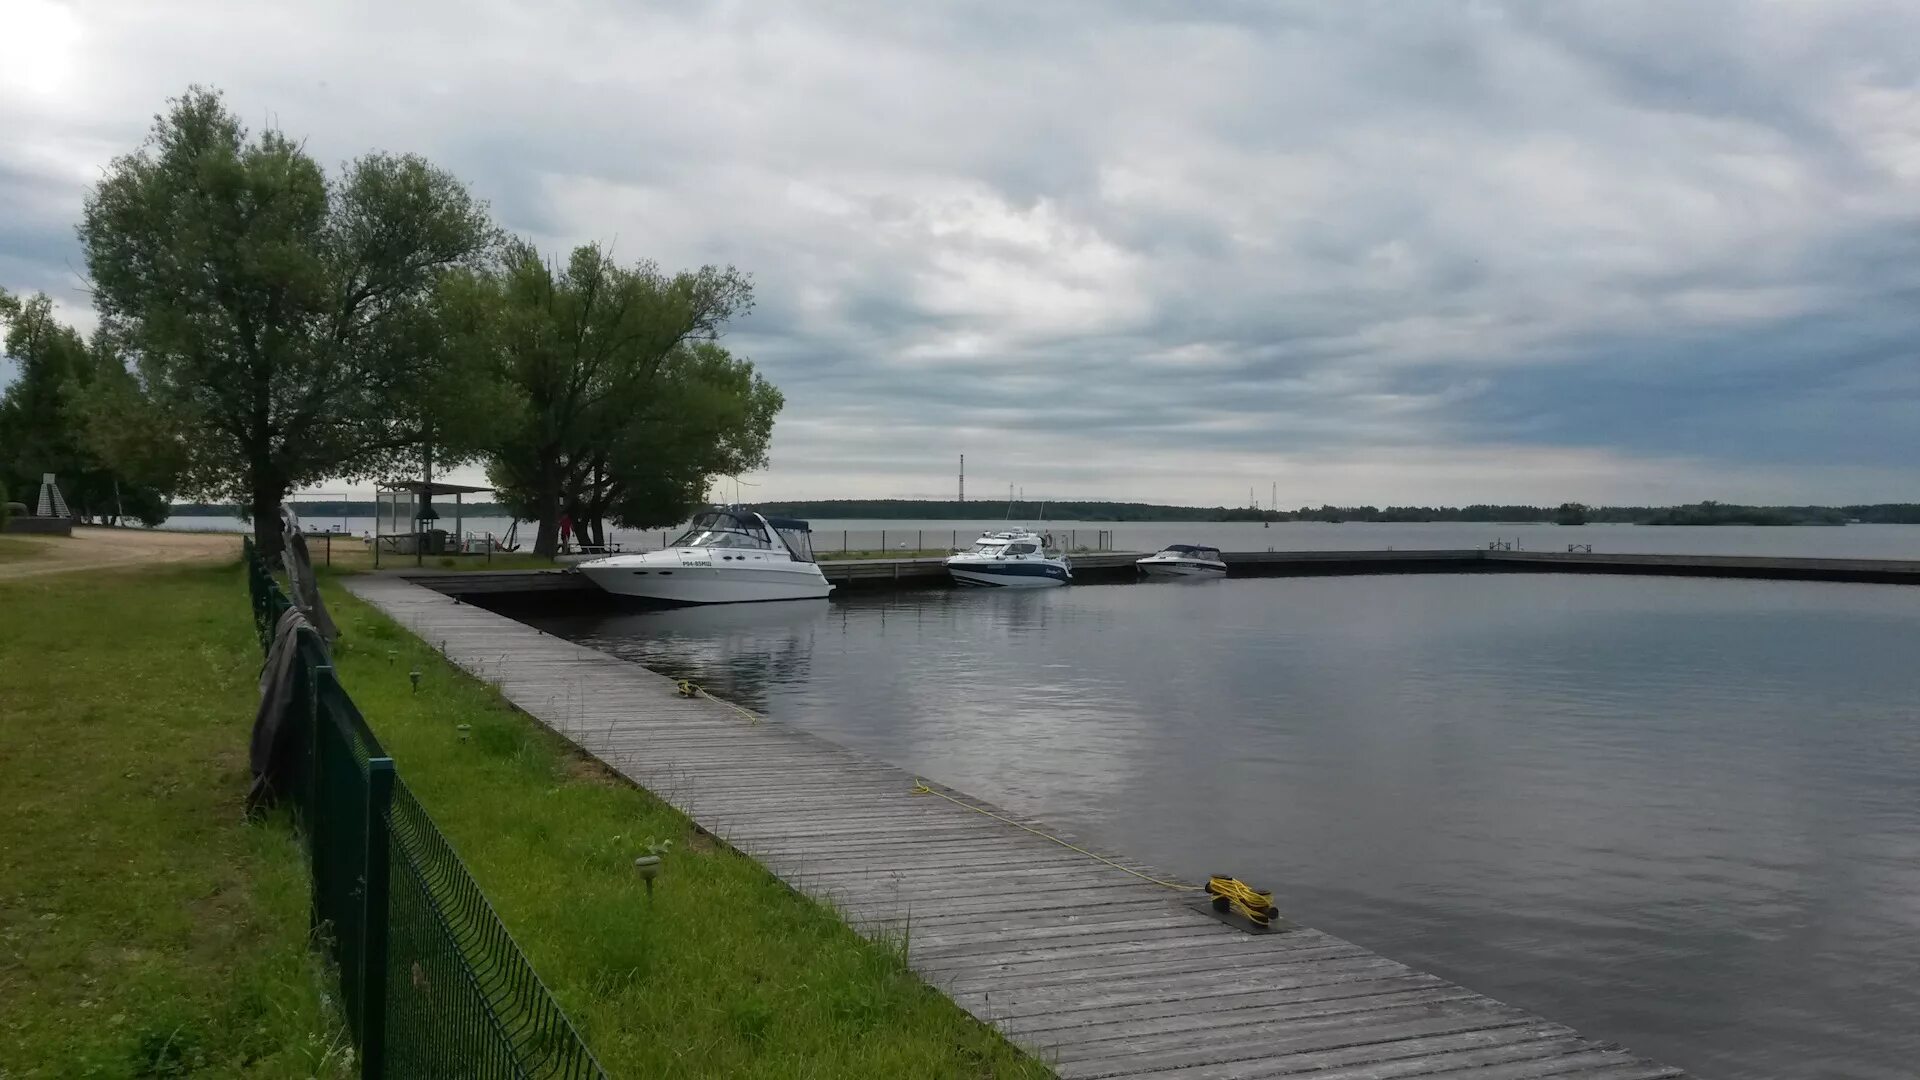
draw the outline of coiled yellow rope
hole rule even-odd
[[[1272,900],[1272,892],[1256,890],[1237,879],[1213,875],[1203,889],[1215,897],[1214,905],[1217,910],[1230,909],[1262,928],[1268,927],[1276,913]]]
[[[754,724],[758,724],[761,719],[760,715],[744,707],[714,695],[698,684],[686,679],[680,679],[675,682],[680,696],[691,698],[702,698],[716,702],[745,716]]]

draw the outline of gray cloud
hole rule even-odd
[[[423,3],[377,14],[370,7],[22,2],[25,34],[0,47],[0,285],[50,291],[76,317],[86,307],[71,230],[87,183],[113,154],[131,148],[163,99],[194,80],[221,85],[241,114],[300,132],[327,162],[373,148],[420,150],[469,179],[506,226],[554,248],[593,239],[670,265],[729,261],[755,273],[761,304],[733,338],[789,395],[762,493],[793,496],[945,494],[955,454],[967,452],[979,488],[1229,503],[1277,478],[1285,501],[1390,501],[1920,498],[1913,458],[1920,385],[1911,354],[1920,316],[1920,13],[1902,5],[1363,3],[1193,7],[1172,2],[810,6]]]

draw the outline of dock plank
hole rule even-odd
[[[1192,907],[1194,897],[1136,877],[1168,878],[1158,870],[1035,822],[1027,825],[1131,868],[1134,874],[968,808],[1013,818],[995,806],[934,784],[950,800],[914,793],[919,778],[768,718],[751,718],[719,701],[680,695],[671,679],[392,575],[352,577],[345,586],[436,647],[460,668],[494,685],[513,705],[685,813],[700,828],[754,858],[804,894],[831,905],[861,933],[910,944],[907,961],[926,981],[1070,1078],[1159,1077],[1168,1080],[1248,1080],[1309,1074],[1322,1080],[1440,1077],[1480,1080],[1654,1080],[1683,1074],[1315,930],[1249,936]]]

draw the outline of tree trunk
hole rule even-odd
[[[602,493],[602,482],[598,465],[589,474],[575,513],[576,528],[581,532],[582,542],[604,548],[605,542],[603,519],[606,509],[606,502]]]
[[[552,559],[558,552],[558,529],[557,516],[550,512],[543,515],[538,524],[534,549],[534,554]]]
[[[558,553],[558,521],[561,509],[562,481],[557,452],[543,454],[535,475],[537,479],[534,493],[537,517],[537,529],[534,547],[534,554],[551,559]]]
[[[613,482],[608,473],[604,458],[595,462],[589,477],[589,485],[586,498],[586,519],[590,524],[594,543],[604,549],[607,543],[605,520],[609,515],[613,502]]]
[[[279,512],[285,493],[284,485],[268,481],[256,481],[250,503],[250,508],[256,546],[262,558],[268,560],[277,559],[283,547],[283,529]]]

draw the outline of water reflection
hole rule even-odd
[[[627,657],[678,678],[688,678],[754,708],[763,709],[773,687],[805,682],[810,668],[814,636],[833,617],[829,600],[820,599],[753,604],[728,604],[607,612],[549,618],[537,622],[549,632]]]
[[[1466,984],[1709,1076],[1909,1076],[1920,1047],[1920,767],[1920,590],[1853,585],[1534,576],[1396,576],[859,596],[802,612],[781,604],[616,617],[546,627],[706,685],[799,726],[1192,876],[1223,868],[1275,885],[1293,914]]]

